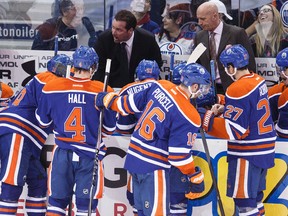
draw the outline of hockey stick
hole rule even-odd
[[[212,165],[210,158],[209,148],[208,147],[207,140],[205,136],[204,131],[202,127],[199,128],[200,132],[206,156],[209,168],[211,174],[212,180],[213,185],[216,191],[217,200],[221,214],[223,216],[225,216],[225,214],[222,201],[221,199],[219,190],[217,184],[216,179]]]
[[[215,62],[214,60],[210,60],[211,75],[212,83],[212,84],[214,88],[214,95],[215,103],[217,103],[217,95],[216,80],[216,75],[215,66]]]
[[[172,83],[173,77],[174,63],[174,55],[172,52],[170,55],[170,69],[169,74],[170,72],[169,76],[170,74],[169,81],[171,81]]]
[[[199,43],[195,48],[189,57],[187,61],[187,64],[194,63],[196,62],[201,55],[205,52],[206,48],[203,44],[204,43]]]
[[[102,109],[101,108],[99,117],[98,134],[96,148],[93,171],[92,182],[90,190],[90,196],[89,203],[88,216],[91,216],[92,212],[93,193],[93,189],[96,187],[97,181],[98,163],[98,159],[101,141],[102,139],[102,129],[103,121],[104,109]],[[104,92],[107,91],[109,75],[110,74],[111,60],[112,59],[107,59],[106,64],[105,73],[103,90]]]
[[[201,137],[207,160],[213,183],[213,185],[216,191],[217,200],[221,214],[223,216],[225,216],[225,214],[222,202],[217,184],[213,168],[211,163],[209,150],[206,137],[204,133],[204,131],[202,127],[199,128],[201,136]],[[191,54],[187,62],[187,64],[191,63],[195,63],[202,54],[203,54],[206,49],[206,47],[201,43],[197,45],[197,46]],[[195,98],[193,101],[197,110],[197,105],[196,100]],[[214,64],[214,61],[213,64],[213,68],[215,69]],[[215,78],[215,71],[214,69],[214,76]]]
[[[54,41],[54,55],[55,57],[58,53],[58,35],[56,35]]]

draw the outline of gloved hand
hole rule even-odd
[[[99,92],[96,97],[96,99],[95,103],[96,107],[101,108],[105,108],[109,109],[111,106],[113,102],[118,96],[118,94],[114,92]]]
[[[211,110],[207,110],[204,108],[201,107],[197,109],[198,112],[201,118],[202,124],[202,128],[203,126],[204,131],[208,132],[211,131],[214,120],[215,115],[214,114]]]
[[[195,167],[195,171],[192,175],[188,176],[189,182],[189,192],[185,194],[185,197],[189,199],[196,199],[201,196],[201,194],[204,190],[205,189],[204,184],[204,174],[200,168],[201,167]]]

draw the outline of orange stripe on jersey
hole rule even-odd
[[[280,83],[276,85],[275,85],[268,89],[268,95],[269,97],[275,94],[281,93],[282,92],[286,89],[286,85],[284,83]]]
[[[174,87],[170,89],[168,89],[169,92],[171,97],[173,97],[173,98],[179,106],[181,110],[196,126],[200,126],[201,124],[201,119],[199,114],[195,108],[190,102],[190,100],[184,91],[178,86],[173,85],[175,86]],[[182,99],[185,98],[184,100]]]
[[[27,201],[26,200],[25,206],[34,207],[46,207],[46,203],[45,202],[39,203],[34,203]]]
[[[288,89],[286,89],[279,97],[278,104],[278,108],[282,107],[286,102],[287,104],[288,96]]]
[[[164,182],[165,176],[163,175],[164,171],[162,170],[157,170],[155,174],[157,174],[157,178],[158,182],[157,181],[158,188],[155,187],[155,191],[156,189],[158,193],[157,201],[157,205],[155,215],[163,215],[164,211],[165,212],[164,208],[164,204],[163,202],[165,201],[163,196],[164,190]]]
[[[97,183],[97,190],[95,196],[96,199],[99,199],[103,197],[104,185],[104,177],[103,162],[101,161],[100,160],[98,166],[98,170],[97,174],[98,172]]]
[[[169,157],[168,158],[172,160],[179,160],[183,159],[188,155],[186,154],[187,155],[175,156],[169,155]]]
[[[181,166],[177,166],[177,167],[182,173],[186,175],[190,175],[194,173],[195,171],[194,172],[195,168],[194,161],[191,162],[191,163]]]
[[[240,146],[236,146],[232,145],[229,144],[229,149],[242,150],[246,149],[247,150],[254,150],[266,148],[274,148],[275,144],[276,143],[272,143],[270,144],[266,144],[254,146],[246,146],[245,144]]]
[[[207,132],[209,135],[219,138],[225,139],[229,139],[229,136],[225,128],[225,119],[220,117],[216,117],[215,116],[214,121],[211,131]]]
[[[129,147],[130,147],[135,150],[136,150],[141,153],[148,156],[155,158],[156,158],[163,161],[168,162],[168,159],[159,155],[158,155],[154,153],[152,153],[142,149],[134,144],[130,143]]]
[[[245,95],[251,91],[251,90],[262,82],[265,82],[265,79],[257,74],[253,73],[252,74],[248,74],[243,76],[238,80],[230,85],[227,89],[226,94],[226,96],[231,97],[241,97]],[[243,86],[249,86],[251,87],[246,88],[243,88]],[[251,84],[252,78],[253,80],[253,86],[251,86]]]
[[[13,137],[15,138],[11,140],[13,141],[14,139],[14,144],[12,144],[13,148],[12,158],[11,159],[10,170],[8,171],[8,175],[4,182],[8,184],[15,185],[18,183],[16,182],[14,182],[15,174],[17,167],[18,161],[19,163],[21,159],[20,155],[21,155],[20,149],[22,148],[19,146],[23,145],[23,138],[22,136],[18,134],[14,134]]]
[[[60,214],[49,212],[48,213],[47,211],[46,216],[62,216],[62,214],[58,213]]]
[[[17,120],[5,117],[0,117],[0,121],[5,121],[18,125],[18,126],[23,128],[29,132],[31,134],[37,138],[41,143],[45,143],[45,139],[44,139],[36,132],[31,128],[28,126]]]
[[[6,208],[8,209],[4,208],[0,208],[0,212],[14,213],[18,212],[17,211],[17,207],[16,209],[10,209]]]
[[[246,166],[246,161],[242,159],[239,159],[240,163],[239,171],[238,188],[238,189],[236,197],[239,198],[246,198],[245,195],[244,191],[245,181],[245,170],[247,169]]]
[[[129,174],[128,178],[127,187],[127,191],[131,192],[131,194],[133,190],[132,189],[132,175]]]

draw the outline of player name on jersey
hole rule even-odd
[[[85,97],[85,95],[83,94],[76,94],[70,93],[72,94],[68,94],[68,103],[73,103],[82,104],[86,104]]]
[[[145,89],[149,88],[151,85],[151,83],[143,83],[143,84],[135,86],[132,87],[127,90],[128,95],[132,94],[137,93],[144,90]]]
[[[175,105],[171,102],[171,101],[164,93],[160,88],[157,88],[152,94],[158,101],[167,112],[169,112],[169,109],[173,106]]]

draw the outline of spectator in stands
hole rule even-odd
[[[251,42],[255,57],[276,57],[277,53],[284,48],[288,47],[288,32],[283,25],[279,11],[271,4],[267,4],[262,6],[260,10],[256,21],[250,26],[246,30],[247,35],[250,36],[250,42]]]
[[[132,0],[131,5],[132,12],[136,18],[137,20],[137,26],[142,28],[148,31],[152,32],[160,26],[155,22],[150,19],[151,1],[152,0]]]
[[[179,48],[178,50],[171,50],[171,47],[168,49],[174,52],[174,54],[179,54],[186,55],[191,54],[194,43],[195,34],[197,28],[195,23],[194,29],[195,31],[191,31],[186,29],[187,28],[183,29],[183,25],[191,21],[192,21],[191,16],[190,8],[190,4],[182,4],[170,5],[168,3],[166,9],[163,15],[163,22],[162,26],[158,30],[154,32],[156,40],[159,46],[161,51],[165,50],[166,51],[165,47],[169,46],[172,42],[177,44]]]
[[[58,50],[69,51],[73,51],[79,46],[78,42],[81,38],[79,36],[79,32],[81,32],[81,28],[85,27],[89,35],[88,44],[91,48],[94,45],[97,39],[95,30],[93,25],[88,17],[83,16],[84,11],[83,6],[83,0],[61,0],[59,5],[60,9],[61,16],[52,18],[47,20],[42,24],[35,29],[39,31],[38,32],[33,42],[32,47],[33,50],[54,50],[55,36],[58,36]]]

